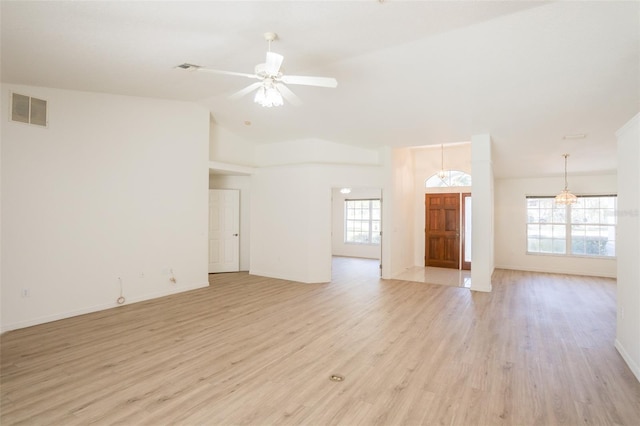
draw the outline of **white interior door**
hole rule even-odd
[[[230,272],[235,272],[239,271],[239,190],[225,190],[213,189],[209,191],[209,273]]]

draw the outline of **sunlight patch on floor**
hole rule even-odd
[[[419,282],[469,288],[471,287],[471,272],[466,270],[458,270],[445,268],[427,267],[413,267],[393,277],[393,279],[399,280]]]

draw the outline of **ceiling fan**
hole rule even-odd
[[[284,103],[283,98],[295,106],[301,104],[301,100],[288,88],[286,84],[297,85],[303,85],[333,88],[338,87],[336,78],[307,76],[285,75],[281,68],[283,56],[271,51],[271,42],[277,39],[277,33],[268,32],[263,35],[269,46],[265,62],[256,66],[253,74],[212,69],[196,65],[186,63],[178,66],[178,68],[217,74],[239,76],[259,80],[231,95],[230,99],[237,99],[255,91],[254,102],[266,107],[280,106]]]

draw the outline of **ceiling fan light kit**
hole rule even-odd
[[[254,97],[254,102],[259,104],[265,107],[282,106],[284,103],[283,98],[281,94],[274,86],[264,87],[264,86],[259,88]]]
[[[281,69],[284,56],[271,51],[271,42],[278,38],[277,33],[267,32],[263,36],[268,43],[268,49],[265,62],[256,66],[253,74],[212,69],[187,63],[181,64],[176,67],[191,71],[201,71],[216,74],[239,76],[260,80],[231,95],[230,99],[237,99],[255,90],[254,102],[265,107],[283,106],[285,100],[294,105],[300,105],[301,101],[287,86],[287,84],[334,88],[338,86],[336,78],[307,76],[284,75]]]

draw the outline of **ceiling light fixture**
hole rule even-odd
[[[343,188],[339,191],[343,194],[347,194],[351,193],[351,189],[349,188]]]
[[[565,180],[565,184],[564,188],[555,198],[556,204],[567,205],[573,204],[577,202],[577,197],[569,191],[568,187],[567,174],[567,159],[570,154],[563,154],[565,161],[564,176]]]
[[[284,104],[282,96],[275,85],[274,78],[268,74],[263,81],[262,87],[259,88],[254,97],[254,102],[259,104],[264,107],[282,106]],[[271,51],[271,42],[277,39],[277,34],[275,33],[269,32],[264,34],[265,39],[268,43],[267,62]],[[265,70],[267,66],[265,62]]]
[[[445,179],[447,173],[444,168],[444,147],[442,143],[441,145],[441,168],[439,172],[437,174],[440,179],[444,180],[444,177]]]

